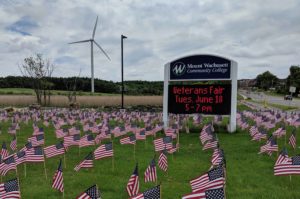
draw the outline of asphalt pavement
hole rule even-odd
[[[296,108],[300,109],[300,100],[298,99],[293,98],[292,100],[284,100],[284,97],[276,96],[272,96],[264,94],[266,93],[260,92],[251,92],[243,90],[239,90],[239,93],[243,95],[244,96],[249,97],[254,100],[257,101],[264,102],[266,99],[267,103],[277,104],[287,106],[298,107]]]

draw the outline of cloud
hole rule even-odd
[[[71,1],[65,0],[42,1],[26,0],[5,0],[0,3],[0,34],[0,62],[1,76],[14,75],[20,75],[18,66],[26,56],[36,53],[42,53],[57,65],[55,76],[76,76],[82,69],[81,76],[90,76],[90,43],[71,45],[67,43],[80,40],[90,39],[97,15],[99,19],[95,39],[109,55],[113,60],[109,61],[94,45],[95,77],[108,80],[120,81],[121,60],[120,49],[120,39],[121,33],[129,37],[124,42],[124,78],[128,80],[163,80],[163,68],[164,64],[176,58],[192,54],[215,54],[231,58],[237,61],[239,65],[239,78],[254,78],[259,73],[269,70],[281,78],[286,77],[289,73],[288,68],[294,64],[299,65],[300,45],[300,26],[298,26],[300,2],[296,0],[237,1],[227,0],[222,1],[212,0],[188,0],[184,1],[174,0],[159,1],[117,0],[90,1],[78,0]]]

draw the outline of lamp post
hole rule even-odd
[[[126,36],[122,35],[121,36],[121,83],[122,81],[121,92],[122,96],[121,101],[121,109],[124,109],[124,84],[123,71],[124,73],[123,66],[123,40],[127,38]]]

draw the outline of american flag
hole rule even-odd
[[[218,141],[216,140],[211,140],[207,142],[206,141],[205,145],[204,145],[202,150],[212,149],[218,147]]]
[[[260,141],[262,139],[266,139],[267,137],[267,132],[263,130],[259,131],[255,134],[254,135],[252,139],[254,141]]]
[[[296,132],[294,129],[289,139],[289,143],[293,148],[294,150],[296,147]]]
[[[61,129],[57,129],[55,132],[56,136],[56,138],[62,138],[68,135],[68,130],[65,128]]]
[[[172,146],[172,148],[166,151],[170,154],[174,154],[172,153],[176,152],[179,147],[179,143],[175,143],[177,144],[173,143]]]
[[[205,125],[200,133],[200,136],[199,137],[202,144],[203,144],[208,141],[212,139],[213,139],[213,133],[211,125],[206,125],[206,127]]]
[[[158,164],[159,168],[166,172],[168,168],[168,162],[167,157],[164,151],[162,151],[160,155],[158,160]]]
[[[33,150],[33,146],[32,146],[31,142],[27,142],[25,145],[20,151],[24,151]]]
[[[252,137],[259,132],[257,127],[254,125],[255,126],[251,126],[251,128],[249,130],[250,134]]]
[[[285,154],[281,154],[278,158],[278,159],[280,158],[281,159],[280,163],[278,160],[275,162],[279,162],[279,163],[275,164],[274,169],[274,174],[275,176],[284,175],[299,175],[300,173],[300,155],[295,156],[290,158],[286,155]],[[282,155],[283,157],[279,157]]]
[[[192,191],[195,192],[201,190],[215,189],[219,188],[223,188],[223,187],[225,183],[224,173],[224,169],[221,165],[217,167],[210,170],[204,174],[190,181],[191,187],[192,187]]]
[[[289,160],[287,149],[284,147],[282,151],[280,153],[275,163],[275,166],[280,164],[284,164],[288,162]]]
[[[28,138],[28,142],[31,142],[33,147],[39,146],[44,144],[44,134],[38,134],[40,135],[36,135],[32,137]]]
[[[138,194],[139,190],[139,182],[138,169],[138,165],[136,165],[135,169],[129,180],[127,184],[126,190],[127,190],[129,196],[136,196],[134,195]]]
[[[173,138],[171,139],[176,139],[177,138],[176,129],[168,128],[166,129],[165,130],[165,134],[166,136],[170,136]]]
[[[17,169],[16,167],[15,158],[14,160],[14,155],[12,155],[10,156],[3,161],[0,165],[0,174],[3,176],[5,176],[7,172],[11,170],[15,170]]]
[[[62,161],[61,159],[58,167],[58,168],[55,173],[53,177],[52,187],[53,189],[57,189],[58,191],[62,192],[64,191],[63,176]]]
[[[154,159],[153,158],[146,170],[144,174],[144,181],[147,182],[156,182],[157,178],[156,165],[156,163]]]
[[[58,143],[59,144],[49,146],[45,148],[44,147],[44,151],[46,158],[55,157],[53,156],[61,155],[65,153],[65,149],[62,141]]]
[[[77,173],[81,168],[92,168],[93,166],[93,153],[89,153],[82,162],[81,162],[77,165],[76,166],[74,169]]]
[[[67,148],[71,146],[78,145],[79,145],[80,139],[80,135],[78,134],[74,135],[72,135],[64,137],[64,147]]]
[[[84,192],[80,194],[80,195],[75,198],[77,199],[100,199],[101,197],[100,191],[97,189],[97,185],[93,185]]]
[[[113,146],[111,142],[110,143],[104,144],[98,147],[94,152],[94,156],[96,160],[101,159],[107,157],[112,157],[113,155]]]
[[[17,148],[17,143],[16,136],[14,136],[13,139],[10,144],[10,147],[14,152]]]
[[[9,156],[9,150],[8,152],[6,144],[7,143],[3,142],[1,151],[0,155],[1,154],[2,159],[4,159]]]
[[[91,134],[89,134],[84,136],[80,139],[79,143],[79,147],[83,147],[95,145],[95,141],[93,135]]]
[[[16,153],[15,152],[14,156],[16,164],[17,165],[21,164],[26,162],[26,152],[24,151],[20,151]]]
[[[120,144],[123,144],[121,145],[126,144],[136,144],[136,139],[135,135],[131,135],[131,136],[120,139]]]
[[[44,120],[43,124],[47,127],[49,126],[49,121],[45,120]]]
[[[265,145],[261,146],[260,148],[260,152],[258,154],[266,153],[270,155],[272,155],[272,152],[274,152],[278,151],[278,147],[276,139],[275,139],[271,136]]]
[[[153,129],[149,126],[148,125],[145,129],[145,132],[146,136],[154,135],[155,134],[155,130],[154,132]]]
[[[206,190],[200,190],[196,192],[193,192],[182,197],[182,199],[225,199],[225,196],[224,189],[222,188],[218,189]]]
[[[80,127],[76,126],[77,127],[73,127],[69,129],[69,135],[73,135],[80,134]]]
[[[165,136],[167,137],[156,139],[154,141],[155,151],[159,151],[172,149],[173,145],[172,144],[172,137],[168,136]]]
[[[127,133],[125,127],[123,126],[121,127],[116,127],[112,132],[114,135],[114,137],[119,137],[125,135]]]
[[[44,134],[44,129],[42,128],[36,128],[33,133],[33,135],[39,135]]]
[[[131,199],[160,199],[160,185],[157,186],[152,188],[151,188],[142,193],[139,194],[135,196],[130,198]]]
[[[98,134],[95,139],[96,144],[99,144],[101,140],[107,139],[111,139],[111,133],[109,129],[105,130],[101,130],[101,133]]]
[[[137,131],[136,134],[136,139],[139,140],[146,140],[146,136],[144,128],[143,130]]]
[[[20,199],[21,197],[19,189],[18,179],[16,178],[17,179],[10,180],[6,182],[0,184],[0,193],[1,199]]]
[[[280,128],[278,128],[275,132],[274,131],[272,135],[277,137],[278,138],[279,138],[285,135],[286,134],[286,130],[284,126]]]
[[[43,152],[42,147],[39,146],[37,147],[32,148],[32,150],[27,150],[26,153],[26,162],[44,162],[44,156]]]
[[[16,134],[16,128],[15,127],[11,127],[8,129],[8,133],[14,135]],[[1,133],[1,128],[0,131]]]
[[[222,149],[216,148],[213,153],[211,161],[212,166],[216,166],[225,161],[224,152]]]
[[[296,127],[300,126],[300,118],[297,119],[292,122],[292,125]]]

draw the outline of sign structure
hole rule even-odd
[[[174,61],[170,63],[170,80],[175,80],[204,79],[230,79],[230,67],[231,61],[220,57],[208,55],[196,55],[182,58]]]
[[[236,129],[237,93],[237,62],[223,57],[212,55],[192,55],[177,59],[165,64],[164,79],[163,113],[163,118],[165,127],[168,127],[168,113],[183,114],[190,114],[195,113],[225,115],[230,115],[229,131],[233,133]],[[231,84],[203,85],[183,85],[173,84],[169,85],[169,82],[207,81],[210,80],[222,80],[231,81]]]
[[[209,114],[228,115],[230,114],[231,106],[230,102],[231,100],[231,85],[225,85],[169,85],[168,108],[168,113],[181,114],[189,114],[196,113]]]

